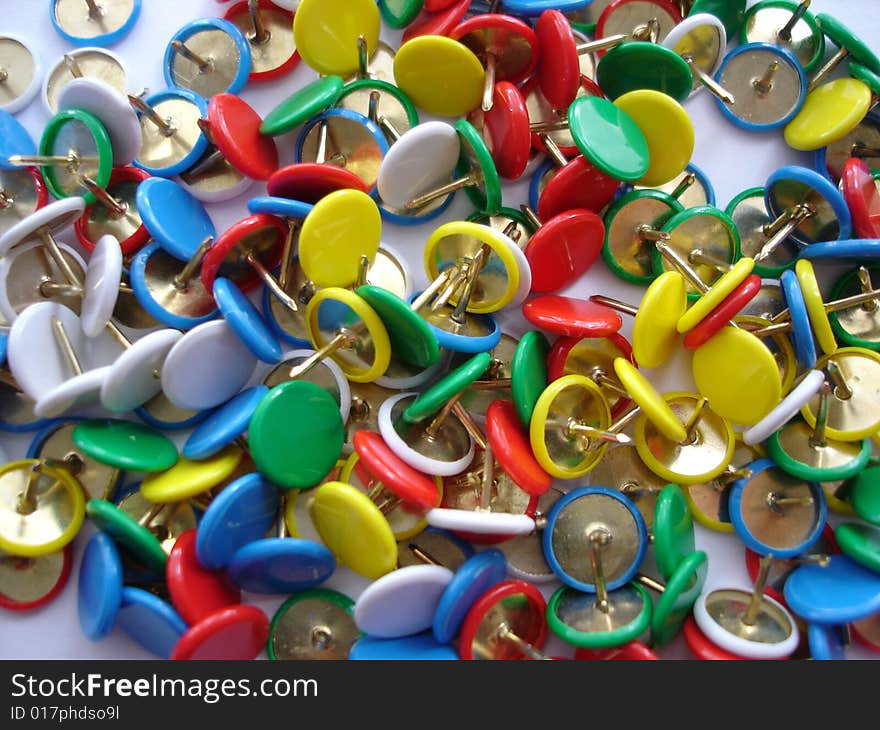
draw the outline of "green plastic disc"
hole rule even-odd
[[[845,442],[827,439],[825,447],[811,448],[810,443],[813,429],[801,419],[796,419],[771,435],[765,444],[769,455],[782,470],[804,481],[829,482],[849,479],[863,470],[871,455],[872,447],[870,438],[859,441]]]
[[[75,153],[79,160],[75,173],[89,178],[102,188],[106,188],[111,176],[113,160],[112,145],[107,131],[96,116],[78,109],[69,109],[58,113],[47,122],[39,147],[39,156],[67,156]],[[83,197],[87,205],[92,205],[97,198],[80,182],[80,178],[65,165],[48,165],[41,168],[43,177],[52,195],[59,199],[75,196]]]
[[[383,19],[391,28],[398,29],[402,29],[409,25],[416,17],[422,9],[425,0],[379,0],[378,4],[381,15]]]
[[[880,60],[868,46],[856,36],[844,25],[833,16],[823,13],[818,13],[815,18],[819,27],[827,37],[831,39],[834,44],[841,48],[845,47],[849,52],[851,58],[869,69],[876,74],[880,74]]]
[[[614,591],[608,593],[608,599],[611,607],[608,613],[601,612],[596,604],[596,595],[577,591],[567,586],[560,587],[552,596],[546,610],[547,623],[553,633],[567,643],[580,648],[599,649],[619,646],[637,638],[650,625],[652,613],[652,603],[645,589],[637,583],[631,582]]]
[[[679,634],[683,623],[690,613],[693,605],[701,592],[706,580],[708,555],[702,551],[696,551],[686,556],[680,563],[676,570],[667,581],[664,592],[660,595],[654,608],[651,623],[652,642],[656,645],[661,646],[668,644]]]
[[[357,288],[356,293],[374,309],[383,321],[388,331],[394,356],[404,362],[422,368],[426,368],[436,363],[440,355],[440,348],[433,330],[406,302],[392,292],[377,286],[365,285]]]
[[[289,381],[273,387],[260,402],[252,415],[248,431],[251,458],[259,471],[269,480],[283,488],[303,489],[317,486],[333,468],[342,451],[344,440],[344,426],[337,402],[329,393],[317,385],[304,381]]]
[[[868,86],[874,96],[880,95],[880,76],[864,65],[855,61],[850,61],[848,65],[849,75],[856,79],[860,80]]]
[[[549,350],[549,344],[544,334],[536,330],[532,330],[525,333],[518,343],[511,362],[511,388],[514,405],[521,421],[527,428],[530,424],[532,413],[541,394],[547,388],[548,378],[546,358]]]
[[[693,87],[693,75],[687,63],[673,50],[664,46],[647,42],[635,41],[621,44],[607,51],[598,64],[596,80],[608,98],[613,100],[630,91],[641,89],[651,89],[665,93],[681,103],[687,99]]]
[[[856,514],[865,521],[875,525],[880,525],[880,466],[870,466],[862,471],[851,481],[849,489],[851,505]]]
[[[125,471],[142,472],[158,472],[163,471],[175,465],[179,457],[174,443],[158,431],[148,426],[130,421],[108,419],[86,421],[78,424],[73,430],[72,437],[75,445],[88,456],[100,462]]]
[[[602,173],[619,180],[633,182],[640,180],[648,170],[650,163],[650,155],[647,141],[639,127],[629,115],[608,99],[591,96],[584,96],[576,99],[570,106],[568,112],[569,129],[577,147],[587,160]]]
[[[859,523],[842,523],[835,530],[835,537],[842,552],[860,564],[875,572],[880,572],[880,528]]]
[[[765,190],[762,186],[745,189],[733,198],[724,209],[724,213],[734,221],[740,241],[740,255],[753,257],[760,251],[767,239],[760,229],[772,220],[766,210],[764,199]],[[799,249],[794,243],[783,242],[763,263],[755,263],[753,273],[764,278],[778,279],[784,271],[793,268],[798,257]]]
[[[747,8],[739,35],[740,43],[769,42],[785,47],[792,52],[801,63],[808,77],[815,70],[824,57],[825,51],[825,35],[819,28],[813,14],[808,11],[804,13],[801,20],[809,29],[808,41],[802,40],[795,44],[784,44],[776,34],[788,17],[797,10],[799,3],[791,0],[763,0]],[[779,16],[779,25],[775,28],[770,28],[768,34],[765,23],[758,24],[751,19],[761,11]],[[727,44],[732,45],[729,35]],[[753,28],[758,29],[756,33],[751,32]]]
[[[605,216],[605,237],[601,253],[604,261],[614,275],[626,282],[646,287],[656,278],[652,262],[653,244],[647,241],[640,243],[637,234],[639,226],[646,225],[658,231],[675,214],[683,211],[683,207],[678,201],[662,191],[651,189],[638,189],[627,193],[611,206]]]
[[[268,136],[276,136],[289,132],[333,105],[343,90],[343,78],[333,75],[329,75],[311,82],[288,97],[267,114],[260,126],[260,134]]]
[[[342,101],[351,94],[363,91],[369,92],[376,90],[383,94],[391,95],[400,103],[405,112],[410,127],[418,126],[419,120],[417,109],[407,94],[398,87],[390,83],[376,79],[365,78],[353,81],[342,87],[337,95],[333,105],[340,106]]]
[[[111,503],[103,500],[88,500],[85,508],[86,514],[99,530],[107,534],[118,544],[124,548],[145,567],[164,576],[167,557],[157,537],[127,514]]]
[[[727,38],[732,39],[736,37],[743,25],[745,14],[746,0],[694,0],[688,15],[691,16],[700,13],[708,13],[717,17],[725,27]]]
[[[266,648],[269,659],[347,659],[349,646],[346,640],[361,636],[353,620],[354,601],[346,595],[330,589],[316,588],[297,593],[292,596],[279,607],[272,619]],[[319,626],[330,631],[330,637],[316,637],[311,630]],[[295,608],[296,618],[289,612]],[[339,636],[340,628],[346,636]],[[322,638],[324,643],[318,643]]]
[[[695,541],[693,520],[687,500],[681,487],[670,483],[660,493],[655,504],[653,527],[653,544],[656,563],[662,579],[668,581],[679,567],[682,561],[695,550]]]
[[[492,358],[488,351],[474,355],[463,364],[442,378],[416,397],[402,415],[403,419],[409,423],[418,423],[433,415],[443,408],[450,400],[466,389],[484,373],[491,363]]]
[[[860,347],[876,351],[880,350],[880,309],[870,310],[860,306],[828,314],[834,335],[845,345]],[[831,291],[830,301],[835,301],[862,292],[857,269],[849,272],[836,281]],[[872,278],[876,280],[880,273],[880,265],[866,266]]]
[[[459,135],[461,146],[461,151],[456,173],[458,178],[477,172],[481,178],[481,184],[466,186],[465,191],[474,206],[481,212],[492,215],[501,208],[502,200],[501,183],[492,156],[480,134],[473,125],[465,120],[458,120],[454,126]]]

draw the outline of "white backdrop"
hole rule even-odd
[[[694,123],[696,140],[692,161],[706,173],[714,185],[718,207],[722,208],[741,190],[763,184],[770,173],[779,166],[793,164],[811,166],[811,156],[786,147],[780,131],[749,133],[727,123],[708,94],[704,91],[684,104]],[[75,542],[76,566],[63,593],[49,605],[27,614],[0,610],[0,658],[147,658],[151,657],[118,629],[101,643],[92,643],[81,634],[76,613],[76,591],[79,557],[92,529],[87,523]],[[162,57],[168,41],[177,29],[195,18],[222,15],[228,5],[209,0],[144,0],[141,16],[131,34],[111,48],[128,62],[128,89],[136,91],[146,86],[152,93],[163,88]],[[45,70],[72,47],[57,35],[50,24],[46,0],[3,1],[1,32],[14,32],[32,40],[41,53]],[[697,547],[709,552],[709,585],[746,585],[749,581],[744,565],[742,545],[734,535],[716,534],[697,525]],[[460,193],[442,218],[415,229],[385,224],[382,239],[404,253],[415,274],[417,289],[426,283],[421,261],[422,245],[437,224],[467,216],[473,211],[466,196]],[[871,47],[880,51],[880,23],[876,22],[877,0],[813,0],[811,11],[831,13],[856,32]],[[263,116],[293,91],[318,75],[302,62],[294,72],[273,83],[248,85],[241,95]],[[565,293],[582,298],[599,292],[637,304],[644,290],[614,278],[601,260]],[[672,361],[648,375],[661,390],[693,390],[688,353],[682,352]],[[245,215],[247,198],[264,193],[264,185],[257,183],[239,199],[207,207],[219,231]],[[17,117],[37,140],[50,115],[39,97]],[[356,598],[367,582],[342,568],[325,584]],[[504,185],[504,203],[515,208],[527,200],[528,179]],[[3,435],[0,440],[10,458],[23,458],[29,438]],[[517,312],[501,317],[505,329],[518,336],[527,328]],[[278,140],[282,164],[293,162],[294,133]],[[243,599],[261,606],[270,616],[283,599],[248,595]],[[665,658],[690,658],[690,654],[681,639],[661,651]],[[570,657],[573,649],[550,637],[547,653]],[[400,33],[383,27],[382,39],[398,48]],[[848,650],[852,659],[877,657],[856,646]],[[623,335],[631,336],[631,318],[624,317]],[[72,231],[59,237],[68,244],[76,241]],[[541,587],[548,598],[556,585]],[[566,483],[566,490],[586,482]],[[828,56],[836,49],[829,43]]]

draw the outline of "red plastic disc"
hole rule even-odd
[[[553,295],[548,295],[535,298],[524,303],[522,307],[523,314],[528,321],[537,327],[552,333],[580,338],[593,337],[606,337],[618,331],[622,325],[622,319],[617,313],[607,307],[585,300]]]
[[[520,488],[533,496],[540,496],[549,490],[552,484],[552,478],[540,465],[535,458],[530,445],[529,436],[518,417],[515,407],[510,401],[494,400],[488,407],[486,414],[486,434],[493,453],[500,466]]]
[[[74,228],[79,242],[89,253],[95,249],[96,241],[92,240],[89,231],[89,222],[98,204],[95,203],[86,207],[82,215],[75,221]],[[121,167],[113,170],[108,184],[108,188],[120,183],[129,182],[139,183],[151,176],[146,171],[133,167]],[[149,242],[150,234],[142,223],[137,230],[129,237],[119,242],[124,257],[128,257],[133,255]],[[106,209],[102,206],[98,206],[102,212]]]
[[[212,96],[208,108],[208,118],[212,140],[229,163],[242,174],[252,179],[267,180],[278,167],[278,153],[274,138],[260,134],[261,118],[252,107],[239,97],[232,94],[225,93]]]
[[[694,350],[704,344],[715,335],[755,297],[761,289],[762,281],[760,277],[754,274],[749,276],[694,328],[688,332],[683,341],[685,348]]]
[[[528,163],[531,150],[531,138],[529,117],[524,98],[517,87],[508,81],[500,81],[494,86],[493,107],[488,113],[479,108],[469,115],[468,119],[481,133],[492,155],[498,174],[502,177],[513,180],[519,178],[523,173]]]
[[[424,5],[424,9],[432,13],[441,11],[453,5],[458,0],[425,0]]]
[[[410,504],[426,510],[436,507],[440,504],[440,493],[434,480],[403,462],[385,443],[380,434],[365,430],[359,430],[354,435],[353,444],[360,461],[372,475],[397,497]]]
[[[524,22],[511,16],[496,13],[471,16],[455,26],[448,35],[453,39],[462,42],[467,46],[467,36],[473,33],[479,36],[481,48],[487,55],[492,54],[497,58],[501,59],[513,44],[520,47],[524,43],[529,47],[531,54],[527,63],[509,73],[505,63],[499,63],[496,69],[496,81],[505,80],[518,83],[529,77],[535,69],[539,59],[539,43],[534,31]],[[485,58],[480,59],[485,65]]]
[[[283,243],[287,233],[287,225],[277,217],[265,214],[255,214],[235,223],[219,236],[205,256],[201,268],[201,278],[206,291],[213,291],[213,285],[217,275],[232,279],[243,292],[249,291],[257,286],[262,280],[253,268],[245,263],[224,265],[226,259],[240,243],[260,238],[265,235],[269,241],[259,246],[254,253],[267,271],[272,271],[279,262],[282,253]]]
[[[292,71],[298,65],[300,58],[295,50],[291,57],[275,68],[261,72],[251,71],[248,77],[248,81],[259,82],[274,80]],[[269,0],[258,0],[258,8],[283,16],[287,19],[289,27],[292,28],[294,14],[276,5]],[[234,23],[234,19],[249,14],[249,4],[246,0],[229,7],[223,18]]]
[[[534,75],[521,85],[521,91],[527,103],[531,94],[537,95],[539,105],[547,109],[540,118],[530,119],[531,122],[548,121],[565,117],[552,114],[553,105],[545,98],[538,83],[538,76]],[[594,81],[582,74],[579,78],[580,89],[584,95],[600,97],[604,98],[604,93]],[[564,157],[571,158],[579,154],[579,150],[573,142],[569,145],[556,143]],[[546,154],[547,150],[539,133],[535,131],[532,135],[532,146],[539,151]]]
[[[169,657],[173,660],[252,660],[263,650],[269,635],[269,621],[263,610],[251,605],[239,605],[222,609],[208,616],[185,632],[178,641]]]
[[[620,181],[606,175],[597,169],[580,154],[563,167],[559,169],[548,182],[539,198],[537,214],[543,220],[548,220],[566,211],[579,208],[598,213],[610,202],[620,185]]]
[[[0,608],[18,611],[28,611],[44,605],[52,601],[63,590],[70,576],[73,560],[72,544],[68,544],[63,550],[62,567],[57,580],[50,590],[41,596],[31,601],[19,601],[0,592]],[[17,561],[16,570],[27,571],[34,561],[41,558],[32,558],[12,556],[6,556],[6,559]]]
[[[683,625],[683,634],[688,647],[697,659],[706,660],[724,660],[745,661],[747,658],[730,653],[711,642],[705,635],[698,626],[693,616],[688,616]]]
[[[545,49],[537,68],[538,83],[544,96],[555,109],[567,109],[577,95],[580,74],[579,61],[575,40],[569,22],[559,10],[547,9],[542,12],[535,26],[536,35],[541,48]]]
[[[474,657],[471,650],[480,623],[489,612],[504,601],[516,597],[511,603],[524,599],[529,603],[533,613],[540,618],[527,626],[516,626],[515,630],[518,636],[532,646],[540,650],[546,640],[547,626],[545,618],[546,602],[539,590],[532,584],[519,580],[508,580],[494,586],[480,596],[473,604],[463,622],[459,638],[459,654],[462,660],[472,660]],[[510,649],[502,659],[524,659],[528,658],[510,643]],[[502,613],[508,612],[502,608]]]
[[[872,616],[850,625],[853,638],[861,645],[874,652],[880,652],[880,645],[875,638],[880,630],[880,614],[874,614]],[[865,628],[870,628],[871,636],[867,636],[860,629],[860,624]]]
[[[605,228],[602,219],[591,210],[577,209],[564,212],[548,220],[533,234],[524,252],[532,270],[532,292],[545,293],[557,291],[572,284],[593,265],[599,256],[604,242]]]
[[[656,6],[662,11],[674,19],[675,24],[682,23],[682,17],[680,12],[676,5],[668,0],[615,0],[606,7],[597,20],[595,34],[595,39],[600,39],[606,37],[605,26],[612,14],[616,13],[620,7],[632,3],[646,4],[650,3]],[[603,56],[606,51],[599,51],[598,56]]]
[[[430,11],[426,5],[415,19],[404,31],[402,38],[402,44],[416,37],[427,35],[435,35],[448,36],[454,27],[458,25],[469,9],[472,0],[457,0],[440,11]]]
[[[196,529],[191,529],[181,534],[176,541],[166,564],[166,578],[168,590],[173,604],[187,624],[194,625],[215,612],[227,607],[241,604],[241,591],[228,579],[224,572],[205,569],[199,562],[196,556]]]
[[[853,227],[857,237],[867,239],[880,237],[880,195],[870,169],[863,160],[856,158],[851,158],[844,164],[841,176],[842,191],[852,216]]]
[[[631,641],[621,646],[608,649],[596,650],[581,648],[577,649],[574,658],[578,660],[657,660],[659,659],[653,651],[643,644],[637,641]]]
[[[346,169],[332,165],[313,163],[299,163],[286,166],[273,173],[267,182],[267,191],[269,195],[314,204],[327,195],[340,189],[354,189],[369,194],[370,190],[358,175]]]
[[[37,198],[37,204],[36,209],[39,209],[47,205],[49,198],[49,194],[40,170],[35,167],[26,168],[33,181]]]

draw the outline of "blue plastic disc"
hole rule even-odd
[[[352,647],[349,654],[349,660],[458,660],[459,656],[451,646],[438,642],[429,630],[420,634],[396,639],[381,639],[369,637],[361,637]]]
[[[103,47],[112,45],[122,40],[133,28],[139,17],[142,4],[141,0],[134,0],[132,5],[131,12],[124,22],[112,31],[88,36],[76,36],[65,31],[58,21],[55,10],[58,0],[50,0],[49,16],[54,29],[63,39],[77,46],[98,46]],[[83,8],[80,12],[85,15],[89,14],[88,6],[83,2]],[[94,24],[94,28],[100,28],[100,18]]]
[[[176,163],[163,167],[156,167],[145,165],[137,158],[133,161],[133,165],[142,169],[153,175],[168,178],[181,174],[193,166],[207,150],[209,145],[208,141],[204,134],[200,133],[196,139],[192,149]],[[170,88],[156,93],[145,98],[144,102],[152,108],[168,100],[182,99],[196,106],[204,119],[207,115],[208,105],[206,99],[187,89],[179,88]]]
[[[98,531],[88,541],[82,555],[78,583],[78,610],[79,622],[84,635],[95,642],[107,636],[113,631],[122,604],[123,590],[123,572],[122,563],[114,541],[108,534]]]
[[[644,558],[648,541],[646,524],[642,515],[633,503],[619,491],[604,487],[595,486],[573,489],[556,502],[547,517],[547,523],[542,535],[543,550],[546,561],[555,574],[566,584],[579,591],[587,593],[596,593],[596,585],[584,582],[570,575],[560,563],[556,552],[554,539],[557,526],[566,532],[571,532],[572,526],[567,524],[569,515],[562,515],[573,503],[581,499],[602,496],[611,498],[620,502],[629,512],[634,522],[637,533],[638,544],[636,552],[630,564],[617,571],[617,576],[606,580],[606,589],[611,591],[628,583],[637,572]],[[587,536],[584,535],[583,552],[587,563],[590,549]],[[580,525],[575,525],[573,529],[580,529]],[[585,518],[583,528],[587,527]]]
[[[838,627],[821,625],[812,622],[808,627],[807,635],[811,657],[815,660],[845,660],[845,647],[838,633]]]
[[[271,307],[274,295],[268,287],[263,287],[262,302],[262,310],[264,319],[276,337],[283,342],[300,349],[305,348],[311,349],[312,345],[308,340],[295,337],[285,330],[278,321]],[[292,265],[296,266],[298,261],[298,257],[294,257]]]
[[[8,333],[0,333],[0,366],[6,365],[7,353]]]
[[[268,594],[287,594],[315,587],[333,575],[336,565],[335,557],[326,547],[313,541],[290,537],[280,538],[268,538],[249,543],[234,553],[227,567],[227,572],[231,580],[244,590],[255,593]]]
[[[146,270],[149,264],[151,256],[162,249],[158,243],[153,242],[141,249],[131,261],[129,279],[134,294],[140,304],[153,318],[170,327],[182,330],[189,330],[200,324],[207,322],[215,318],[219,312],[216,308],[202,316],[196,317],[191,317],[179,315],[166,309],[160,301],[154,298],[146,282]]]
[[[729,106],[723,101],[716,97],[712,97],[720,111],[732,124],[749,131],[762,131],[781,127],[787,124],[800,110],[805,100],[807,91],[807,82],[806,75],[800,62],[788,49],[767,43],[758,42],[740,45],[727,52],[714,77],[716,81],[720,81],[729,63],[743,53],[751,53],[759,51],[769,56],[775,55],[780,64],[785,66],[797,73],[800,87],[798,102],[785,116],[770,123],[754,123],[735,115]]]
[[[529,198],[529,205],[534,212],[538,210],[541,193],[541,182],[545,174],[552,169],[558,169],[552,160],[548,159],[539,165],[532,175],[529,186],[528,196]]]
[[[14,170],[21,168],[7,164],[8,157],[15,155],[23,155],[32,156],[37,154],[36,144],[27,129],[14,117],[4,110],[0,110],[0,168]]]
[[[189,417],[179,421],[166,421],[156,417],[147,410],[144,406],[140,406],[133,411],[145,424],[162,431],[173,431],[184,430],[196,427],[199,424],[213,412],[212,408],[195,412]]]
[[[436,609],[433,625],[434,637],[443,644],[450,644],[457,634],[466,615],[475,601],[488,589],[505,579],[507,570],[506,556],[499,550],[493,548],[474,555],[461,566],[443,592]]]
[[[832,263],[839,261],[850,261],[861,262],[865,259],[875,260],[880,258],[880,239],[846,239],[814,243],[800,250],[799,257],[815,261],[828,261]]]
[[[283,218],[304,219],[311,211],[314,206],[310,204],[290,199],[272,196],[259,196],[250,199],[247,204],[247,208],[251,214],[268,214]]]
[[[185,443],[181,453],[185,458],[197,461],[207,459],[218,452],[247,430],[252,413],[269,389],[266,385],[256,385],[241,392],[208,416],[193,432]]]
[[[686,171],[695,175],[696,179],[695,184],[701,185],[705,191],[707,200],[706,205],[715,206],[716,202],[716,198],[714,188],[705,172],[700,168],[692,163],[687,165]]]
[[[276,364],[281,361],[282,349],[270,328],[250,301],[232,281],[224,277],[217,277],[214,283],[213,294],[221,313],[233,331],[247,348],[257,359],[270,364]]]
[[[813,333],[806,306],[797,276],[794,271],[789,269],[783,272],[780,278],[781,285],[790,314],[792,329],[792,335],[799,364],[806,369],[813,368],[817,360],[817,353]]]
[[[489,333],[483,336],[473,337],[457,334],[447,331],[428,323],[436,336],[440,348],[465,353],[474,354],[488,351],[492,349],[501,341],[501,329],[495,318],[488,314],[482,315],[468,314],[468,316],[485,323]],[[411,303],[422,293],[418,291],[407,300]]]
[[[777,558],[792,558],[805,552],[819,541],[827,516],[827,505],[823,490],[819,484],[806,481],[802,482],[809,488],[815,507],[815,521],[797,545],[783,546],[765,544],[755,535],[749,525],[749,520],[756,520],[763,525],[761,516],[743,512],[743,496],[750,483],[767,469],[780,469],[772,459],[759,459],[748,466],[753,475],[749,479],[738,479],[731,487],[728,502],[729,515],[735,531],[746,547],[762,556],[771,554]],[[746,500],[750,505],[753,500]],[[768,504],[767,511],[771,510]]]
[[[765,205],[772,219],[778,218],[784,211],[776,202],[774,195],[775,186],[780,183],[784,190],[793,184],[806,186],[819,195],[832,210],[837,220],[836,232],[833,225],[826,225],[820,230],[821,240],[828,240],[836,235],[836,239],[848,239],[852,232],[851,215],[847,204],[837,187],[820,174],[809,168],[798,166],[784,166],[776,170],[768,177],[765,187]],[[807,246],[817,241],[806,238],[802,232],[796,228],[789,237],[800,246]],[[820,205],[814,200],[813,206]]]
[[[0,411],[0,432],[15,433],[26,433],[40,430],[57,422],[56,419],[37,419],[30,411],[30,416],[36,420],[16,422],[3,420],[5,415]],[[0,390],[6,388],[10,393],[10,398],[27,397],[22,394],[20,396],[10,385],[0,385]],[[33,402],[30,406],[33,407]]]
[[[204,514],[198,528],[196,542],[196,551],[199,562],[207,569],[218,569],[226,567],[236,552],[249,543],[262,539],[275,522],[279,504],[278,489],[257,473],[250,473],[232,482],[215,497]]]
[[[590,4],[593,0],[505,0],[503,4],[504,6],[504,12],[513,15],[527,17],[534,17],[540,15],[545,9],[556,9],[563,13],[573,12],[581,9]]]
[[[191,193],[174,181],[156,177],[145,179],[139,184],[136,195],[137,208],[144,225],[154,240],[167,252],[182,261],[187,262],[195,255],[205,239],[209,237],[216,238],[216,229],[209,215],[202,204]]]
[[[118,626],[127,634],[145,649],[161,659],[168,659],[177,642],[187,629],[187,625],[171,605],[151,593],[139,588],[128,586],[122,589],[122,602],[117,619]]]
[[[174,41],[185,43],[192,36],[198,33],[213,31],[221,31],[230,37],[239,55],[239,64],[235,74],[228,86],[223,92],[237,94],[244,88],[250,74],[252,66],[252,54],[249,42],[242,32],[232,23],[220,18],[209,17],[198,19],[182,27],[171,39],[166,48],[163,61],[163,72],[166,84],[170,87],[180,88],[173,72],[173,64],[176,53],[171,46]]]
[[[784,586],[784,596],[789,608],[806,621],[824,625],[853,623],[880,611],[880,574],[869,570],[844,555],[832,555],[828,565],[808,564],[801,565],[790,574]]]

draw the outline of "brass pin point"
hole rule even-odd
[[[511,630],[507,623],[503,622],[499,626],[496,634],[498,639],[504,641],[511,643],[519,649],[525,655],[534,660],[550,660],[550,657],[548,657],[530,644],[524,640]]]
[[[368,69],[369,52],[366,37],[360,34],[357,39],[358,67],[358,79],[365,79],[370,77]]]
[[[761,558],[759,570],[749,604],[745,613],[741,619],[742,623],[747,626],[753,626],[757,619],[761,603],[762,603],[765,590],[773,560],[773,555],[767,555]]]
[[[139,112],[158,128],[164,135],[169,137],[173,135],[177,130],[168,120],[164,119],[150,106],[140,97],[135,95],[129,94],[128,101],[135,110]]]
[[[94,0],[84,0],[88,8],[88,12],[90,17],[95,20],[103,16],[104,12],[100,5]]]
[[[827,422],[830,399],[831,386],[826,379],[821,387],[820,392],[820,397],[816,413],[816,422],[809,441],[811,447],[817,449],[827,446],[826,433]]]
[[[839,365],[833,360],[829,360],[825,367],[826,371],[835,387],[833,391],[835,396],[841,400],[848,400],[852,397],[853,393],[847,382]]]
[[[588,535],[590,554],[590,561],[596,588],[596,607],[604,613],[608,613],[609,607],[608,594],[603,571],[601,552],[612,541],[612,536],[608,528],[600,527],[592,530]]]
[[[685,53],[682,57],[688,65],[692,73],[702,85],[710,91],[715,96],[726,104],[731,105],[735,103],[735,98],[733,94],[719,84],[697,64],[694,58],[691,54]]]
[[[210,58],[206,58],[194,52],[190,49],[182,42],[178,40],[173,40],[171,44],[172,49],[177,53],[198,66],[199,73],[202,74],[210,72],[214,69],[214,61]]]
[[[263,45],[271,39],[271,34],[266,28],[258,4],[258,0],[248,0],[248,9],[253,27],[253,34],[248,35],[248,41],[259,45]]]
[[[193,255],[186,264],[179,274],[174,277],[173,282],[175,288],[182,291],[187,289],[192,278],[214,240],[212,236],[207,236],[201,243]]]
[[[81,68],[73,55],[69,54],[63,54],[63,61],[65,65],[74,78],[80,78],[84,76]]]
[[[753,80],[752,84],[753,88],[757,91],[760,96],[766,96],[772,89],[772,80],[781,65],[778,60],[772,60],[764,74],[758,79]]]
[[[797,22],[801,20],[811,4],[811,0],[803,0],[793,12],[791,16],[784,26],[779,30],[777,34],[779,38],[786,42],[790,42],[792,38],[791,33]]]

